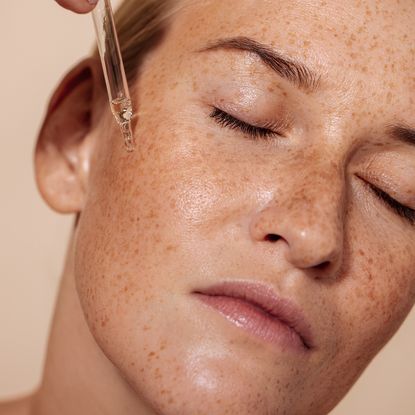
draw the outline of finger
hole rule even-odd
[[[74,12],[79,13],[86,13],[91,11],[94,7],[98,0],[54,0],[63,7]]]

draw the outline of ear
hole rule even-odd
[[[85,200],[94,137],[92,132],[98,110],[104,101],[105,93],[99,59],[89,58],[80,63],[68,73],[57,88],[50,101],[42,128],[39,135],[35,151],[35,168],[37,185],[42,196],[48,205],[58,212],[67,213],[76,213],[81,211]]]

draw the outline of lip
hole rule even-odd
[[[258,337],[268,342],[298,351],[309,352],[314,348],[314,343],[310,325],[305,318],[301,310],[290,300],[282,298],[275,293],[273,289],[261,283],[233,281],[227,281],[199,290],[195,290],[191,293],[207,305],[215,309],[225,316],[228,321]]]

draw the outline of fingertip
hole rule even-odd
[[[82,14],[87,13],[93,10],[98,1],[99,0],[55,0],[58,4],[66,9],[73,11],[73,12]]]

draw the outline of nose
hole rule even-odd
[[[311,272],[317,278],[336,279],[343,261],[344,230],[344,200],[341,180],[335,181],[332,176],[327,184],[322,180],[313,180],[310,175],[300,183],[297,181],[294,185],[284,189],[284,194],[280,193],[272,201],[253,216],[250,225],[251,238],[256,242],[263,243],[269,252],[270,244],[274,245],[274,250],[283,249],[287,261],[294,267]]]

